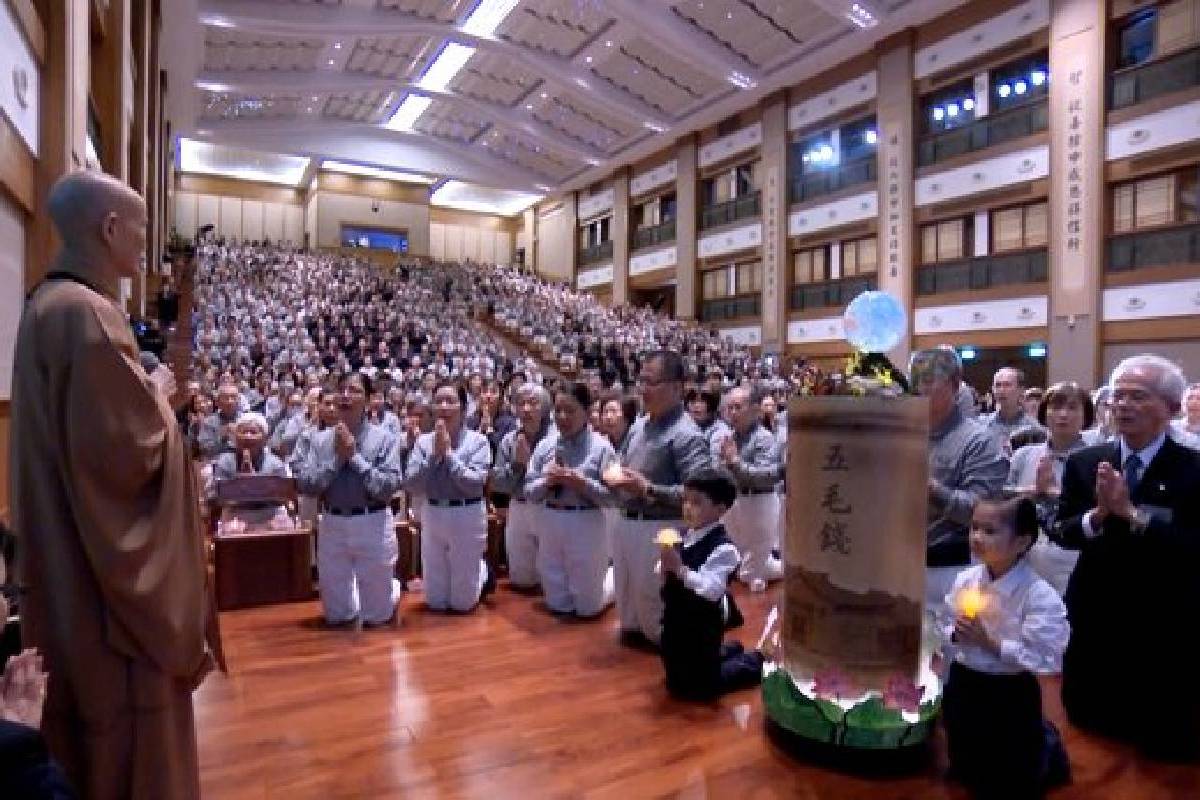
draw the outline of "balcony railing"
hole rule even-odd
[[[954,292],[979,290],[999,286],[1046,282],[1048,275],[1048,265],[1047,250],[1043,248],[1012,253],[992,255],[919,267],[917,271],[917,295],[930,295]]]
[[[1108,243],[1107,271],[1122,272],[1146,267],[1179,264],[1200,264],[1200,223],[1183,226],[1118,235],[1111,238]]]
[[[756,190],[752,193],[714,205],[706,207],[702,210],[701,229],[706,229],[716,227],[742,219],[760,216],[760,192]]]
[[[846,188],[875,181],[877,176],[877,167],[876,160],[873,156],[844,164],[838,167],[793,177],[790,186],[790,199],[792,203],[804,202],[813,198],[839,191]]]
[[[1153,62],[1132,66],[1113,73],[1110,82],[1110,109],[1119,109],[1134,105],[1150,99],[1200,85],[1200,47],[1196,47]]]
[[[842,308],[864,291],[877,289],[877,278],[874,274],[810,283],[796,284],[791,287],[790,306],[791,310],[804,310],[820,308]]]
[[[633,237],[633,249],[636,250],[647,247],[674,241],[676,237],[676,224],[674,219],[668,219],[660,224],[635,230]]]
[[[953,157],[985,149],[1006,142],[1048,130],[1048,99],[1042,99],[1028,104],[991,114],[959,128],[928,135],[917,141],[918,166],[925,166],[944,161]]]
[[[758,316],[761,312],[761,294],[752,294],[703,301],[701,307],[701,321],[708,322]]]
[[[579,264],[586,265],[599,262],[606,260],[610,260],[613,256],[613,242],[610,240],[588,247],[582,248],[579,252]]]

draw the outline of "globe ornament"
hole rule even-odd
[[[895,347],[902,339],[907,329],[907,322],[905,310],[898,300],[886,292],[873,290],[860,293],[847,307],[843,316],[843,325],[846,340],[855,348],[865,353],[883,353]]]

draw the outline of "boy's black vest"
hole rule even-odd
[[[664,625],[682,621],[677,615],[687,618],[689,627],[706,622],[710,625],[715,623],[722,629],[739,627],[744,620],[731,595],[726,591],[729,615],[727,620],[722,619],[720,599],[711,602],[693,592],[674,574],[669,574],[664,581],[661,594],[664,602]],[[717,548],[724,544],[732,544],[722,523],[717,524],[699,540],[688,547],[683,547],[681,553],[683,564],[693,571],[699,571]]]

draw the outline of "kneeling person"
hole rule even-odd
[[[530,458],[530,469],[524,492],[532,502],[544,501],[545,507],[541,536],[537,554],[537,567],[546,603],[551,611],[588,617],[597,615],[613,601],[605,520],[600,506],[611,500],[611,492],[601,482],[602,471],[617,459],[611,445],[603,435],[593,430],[587,421],[592,395],[584,383],[574,383],[556,397],[554,404],[556,430],[541,441]]]
[[[322,512],[319,529],[317,553],[320,592],[326,621],[336,626],[359,619],[370,626],[395,621],[402,588],[393,575],[398,549],[389,502],[401,485],[402,473],[397,436],[366,420],[366,402],[372,386],[369,377],[353,372],[341,380],[338,399],[339,420],[334,426],[313,434],[307,457],[298,468],[297,481],[300,492],[320,496]]]
[[[248,475],[262,475],[282,477],[291,477],[286,464],[266,447],[268,423],[264,415],[258,412],[245,412],[239,416],[234,427],[235,451],[221,453],[213,463],[212,474],[212,484],[208,493],[210,499],[216,497],[218,484],[222,481]],[[279,515],[286,517],[286,510],[276,503],[257,503],[223,507],[221,513],[222,524],[237,520],[247,525],[258,526],[268,525]]]
[[[722,644],[723,631],[742,624],[742,616],[727,589],[741,558],[720,520],[737,498],[737,486],[725,471],[706,467],[690,475],[683,484],[683,518],[688,527],[680,545],[661,545],[662,598],[663,604],[661,651],[669,692],[683,699],[711,699],[726,692],[759,684],[764,658],[759,651],[746,652],[736,639]]]

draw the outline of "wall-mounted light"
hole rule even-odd
[[[969,361],[974,360],[977,356],[977,350],[973,347],[965,346],[960,348],[959,349],[959,356],[962,361]]]
[[[1007,83],[1002,83],[997,87],[997,91],[998,95],[1002,98],[1006,98],[1010,96],[1012,89]]]
[[[1030,344],[1027,349],[1027,355],[1031,358],[1040,359],[1046,357],[1048,350],[1046,344],[1037,342]]]

